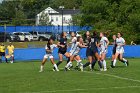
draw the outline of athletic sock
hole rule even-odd
[[[5,60],[7,64],[8,62],[7,58],[6,57]]]
[[[113,61],[111,61],[111,66],[113,66]]]
[[[43,71],[44,67],[45,66],[41,65],[40,70],[41,71]]]
[[[0,63],[2,63],[2,59],[0,59]]]
[[[95,61],[94,59],[91,65],[93,66],[91,66],[92,68],[93,69],[96,63],[96,59]]]
[[[118,60],[114,59],[113,64],[113,66],[115,66],[117,61]]]
[[[106,61],[104,59],[103,62],[104,69],[108,69],[106,67]]]
[[[70,57],[67,58],[67,64],[70,60]]]
[[[63,61],[60,61],[57,63],[56,64],[58,67],[62,62]]]
[[[83,64],[80,59],[78,62],[77,60],[77,65],[79,66],[83,66]]]
[[[83,68],[84,66],[84,68],[90,65],[90,62],[86,62],[88,63],[84,64]]]
[[[98,61],[98,64],[101,70],[102,67],[102,62],[100,61]]]
[[[54,64],[55,69],[58,71],[59,71],[57,66],[58,65]]]
[[[69,68],[72,63],[70,60],[70,63],[69,61],[65,67],[68,68]]]

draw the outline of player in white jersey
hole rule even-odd
[[[81,59],[79,55],[80,49],[88,46],[83,45],[83,39],[80,37],[78,37],[76,42],[73,42],[73,44],[70,51],[70,60],[65,67],[65,70],[69,70],[69,68],[71,65],[74,59],[76,59],[76,60],[78,64],[78,67],[79,65],[82,72],[83,70],[83,65],[81,61]]]
[[[48,58],[49,58],[51,62],[54,66],[56,71],[60,71],[59,70],[57,66],[54,61],[53,54],[52,54],[55,47],[57,47],[57,45],[53,44],[53,39],[49,39],[47,45],[45,47],[46,51],[46,55],[45,53],[43,60],[41,64],[40,71],[38,72],[42,72],[44,68],[44,64],[45,64]]]
[[[104,71],[107,71],[106,62],[105,60],[108,46],[109,44],[109,39],[108,41],[107,36],[106,38],[103,32],[101,32],[100,35],[101,39],[99,44],[100,54],[101,61],[103,65]]]
[[[116,65],[117,59],[119,56],[119,60],[125,64],[126,66],[130,65],[128,64],[128,60],[124,59],[123,56],[124,50],[123,46],[125,45],[125,41],[122,37],[122,34],[120,33],[117,34],[116,45],[117,45],[116,49],[115,58],[113,62],[113,66],[115,67]]]

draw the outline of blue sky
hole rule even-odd
[[[0,4],[2,1],[4,0],[0,0]]]

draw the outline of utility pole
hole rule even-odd
[[[62,12],[62,33],[63,31],[63,12],[64,6],[59,6],[59,10],[60,8]]]

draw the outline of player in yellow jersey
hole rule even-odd
[[[8,46],[7,45],[8,55],[6,55],[7,60],[9,58],[11,58],[10,64],[11,63],[15,62],[14,61],[14,45],[12,45],[11,41]]]
[[[7,63],[6,57],[5,56],[5,52],[6,48],[4,44],[2,43],[0,46],[0,62],[2,62],[2,57],[5,57],[6,63]]]

